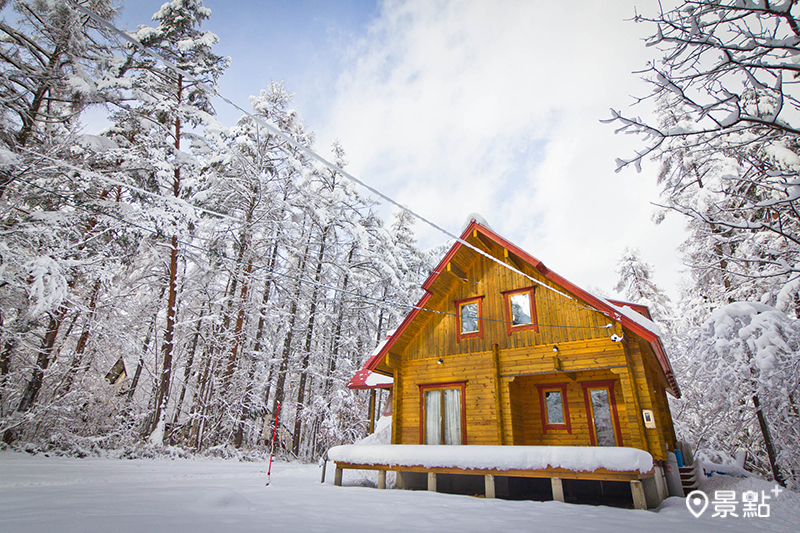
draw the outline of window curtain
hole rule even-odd
[[[448,389],[444,391],[445,417],[445,427],[444,444],[451,445],[458,445],[462,444],[461,429],[461,389]]]
[[[425,444],[441,444],[441,391],[439,390],[426,391],[425,398],[426,403],[425,408]]]

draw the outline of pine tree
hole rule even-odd
[[[642,304],[647,306],[653,320],[662,327],[665,333],[670,333],[673,329],[674,316],[672,311],[670,298],[653,282],[653,267],[641,259],[639,250],[626,248],[618,263],[617,272],[619,276],[617,284],[614,289],[616,292],[624,294],[624,299],[629,302]]]
[[[180,69],[175,72],[148,56],[132,55],[127,65],[120,74],[129,78],[134,102],[122,106],[115,118],[118,128],[111,133],[131,139],[131,148],[145,172],[139,173],[147,180],[143,184],[162,196],[171,197],[176,201],[163,201],[159,207],[163,210],[154,221],[159,230],[170,236],[167,283],[166,321],[158,381],[153,404],[154,413],[146,433],[150,434],[163,425],[170,389],[176,318],[178,309],[179,241],[188,235],[189,226],[197,221],[197,214],[180,201],[192,193],[191,185],[198,177],[200,162],[184,151],[182,141],[187,138],[202,143],[202,139],[192,130],[213,123],[213,110],[206,87],[214,87],[229,61],[213,53],[212,47],[219,39],[212,33],[200,30],[201,23],[210,17],[211,12],[198,0],[174,0],[164,4],[152,19],[160,24],[155,28],[140,25],[135,35],[138,40]],[[155,215],[154,204],[149,213]]]

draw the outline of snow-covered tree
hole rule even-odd
[[[653,267],[641,259],[639,250],[626,248],[618,263],[617,270],[619,278],[614,290],[623,295],[625,301],[647,305],[653,319],[662,329],[666,333],[670,333],[673,329],[674,316],[672,311],[670,298],[656,285],[653,279]]]
[[[688,354],[682,373],[684,395],[673,415],[689,429],[689,437],[702,453],[712,456],[719,453],[732,458],[741,448],[749,452],[748,466],[760,472],[771,474],[776,481],[796,486],[800,483],[797,475],[800,459],[795,443],[800,439],[800,417],[797,394],[800,389],[800,322],[788,318],[784,313],[760,303],[738,302],[716,309],[701,327],[692,329],[684,338],[684,348]]]
[[[149,433],[163,427],[169,397],[172,374],[176,316],[178,308],[179,241],[187,237],[190,226],[196,222],[197,214],[183,201],[192,191],[192,185],[198,180],[201,163],[187,148],[203,149],[203,138],[196,133],[197,128],[216,124],[207,87],[214,87],[228,63],[227,59],[213,53],[212,48],[218,41],[217,35],[200,29],[202,22],[210,17],[211,11],[204,7],[201,0],[174,0],[163,5],[152,17],[159,23],[157,27],[140,26],[135,33],[137,40],[181,70],[174,70],[146,55],[133,55],[119,73],[129,79],[130,92],[134,99],[122,106],[115,119],[120,128],[111,134],[129,138],[131,149],[146,172],[142,175],[148,180],[143,184],[162,197],[172,197],[174,201],[159,200],[146,214],[159,230],[170,236],[167,285],[166,320],[157,388],[153,404],[153,414]]]
[[[2,415],[13,409],[18,414],[0,427],[26,429],[26,421],[41,420],[34,408],[60,351],[60,341],[78,324],[83,323],[72,362],[81,360],[88,338],[87,322],[95,310],[103,271],[110,257],[120,252],[112,238],[111,221],[98,210],[100,204],[113,205],[114,192],[108,187],[82,178],[69,166],[86,164],[90,154],[105,148],[76,133],[82,110],[105,99],[93,81],[105,71],[111,52],[104,40],[105,30],[66,1],[41,2],[20,0],[1,4],[4,16],[0,23],[0,92],[3,104],[0,108],[0,213],[4,226],[4,243],[0,251],[2,267],[2,347],[0,351]],[[101,18],[114,15],[107,1],[88,2]],[[5,440],[13,440],[14,432],[4,431]]]
[[[10,1],[22,14],[0,20],[0,88],[4,97],[0,118],[0,211],[5,230],[0,249],[0,429],[7,438],[48,447],[113,448],[174,444],[200,452],[232,445],[242,449],[259,449],[270,434],[278,401],[282,404],[278,441],[299,457],[315,457],[330,446],[363,437],[367,399],[344,386],[363,358],[399,319],[426,271],[428,258],[417,250],[408,217],[402,214],[390,230],[376,214],[375,201],[363,196],[338,172],[320,166],[262,126],[265,119],[304,147],[314,141],[282,83],[274,83],[251,100],[254,110],[229,129],[216,124],[209,97],[228,62],[211,51],[218,38],[199,26],[211,14],[199,0],[172,0],[153,15],[158,27],[141,26],[131,35],[161,58],[133,46],[121,45],[69,1]],[[112,125],[98,135],[76,134],[82,108],[92,103],[106,103]],[[107,17],[113,12],[99,0],[80,4]],[[345,166],[344,150],[337,143],[332,151],[336,165]],[[58,42],[58,29],[75,33]]]
[[[653,99],[659,111],[659,120],[648,122],[614,111],[613,118],[626,131],[641,134],[647,145],[632,158],[617,161],[620,168],[638,163],[651,154],[661,161],[662,202],[665,208],[688,216],[706,240],[706,249],[694,256],[692,268],[702,269],[728,287],[750,292],[747,298],[761,300],[797,315],[797,291],[800,284],[800,217],[797,210],[800,162],[798,148],[800,96],[794,79],[799,71],[795,58],[800,51],[800,27],[797,23],[799,5],[795,2],[758,2],[687,0],[676,7],[660,11],[654,18],[637,14],[636,21],[657,26],[647,44],[663,53],[662,59],[651,62],[645,76],[654,88],[648,98]]]

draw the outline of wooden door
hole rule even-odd
[[[584,397],[587,416],[589,424],[590,441],[592,446],[622,446],[621,435],[616,407],[613,382],[593,382],[591,383],[583,383]]]

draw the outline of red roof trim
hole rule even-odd
[[[372,355],[365,364],[353,377],[347,384],[347,387],[351,389],[359,389],[359,390],[380,388],[381,389],[391,389],[394,384],[388,383],[373,385],[368,385],[367,380],[373,372],[365,367],[371,362],[369,361],[378,356]]]
[[[460,239],[464,242],[473,231],[477,231],[519,257],[538,271],[549,280],[585,302],[651,344],[674,395],[679,398],[681,394],[662,343],[657,334],[622,314],[608,301],[599,298],[575,285],[546,267],[543,263],[520,248],[486,227],[479,224],[473,219],[461,234]],[[389,352],[397,340],[429,300],[432,294],[429,290],[448,263],[465,244],[457,240],[422,286],[426,292],[415,307],[407,316],[380,352],[367,360],[360,371],[366,370],[373,371]],[[636,304],[618,302],[637,311]]]

